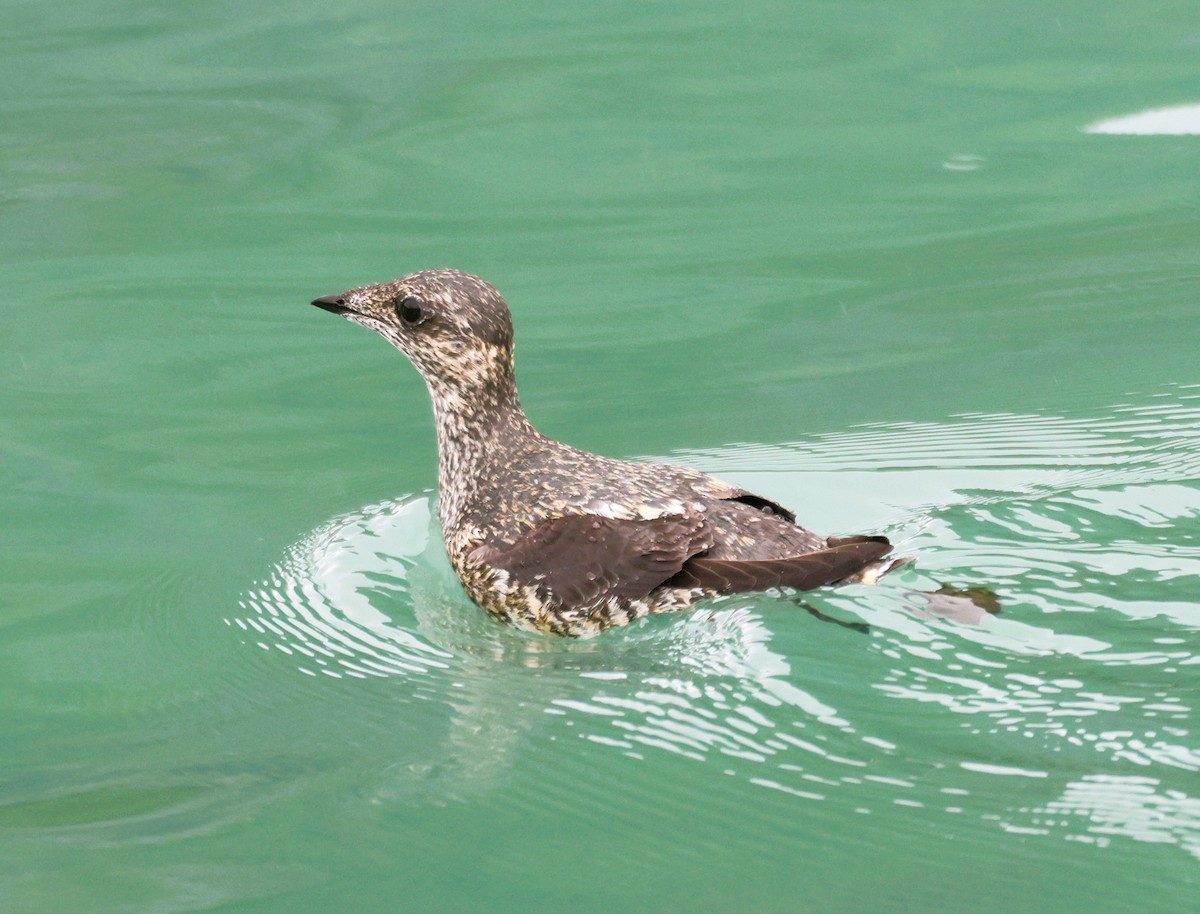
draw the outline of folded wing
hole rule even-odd
[[[642,598],[681,571],[688,559],[712,547],[711,534],[700,515],[670,515],[646,519],[616,519],[587,514],[552,518],[543,522],[510,545],[478,547],[470,559],[507,572],[511,581],[536,588],[543,599],[557,609],[596,605],[610,598],[633,600]]]
[[[830,539],[826,548],[795,556],[766,560],[718,560],[696,556],[685,563],[679,573],[666,582],[668,586],[704,588],[722,594],[757,591],[778,587],[806,590],[843,581],[855,575],[890,552],[892,547],[885,537],[849,537]]]
[[[714,542],[700,514],[669,515],[646,519],[619,519],[587,514],[556,517],[543,522],[511,544],[481,546],[472,553],[471,560],[508,573],[511,583],[536,588],[540,598],[557,610],[593,606],[612,598],[638,601],[659,587],[696,588],[720,594],[757,591],[779,586],[804,590],[845,581],[892,550],[885,537],[850,537],[829,539],[826,548],[793,556],[767,560],[732,560],[704,558]]]

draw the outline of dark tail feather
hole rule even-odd
[[[800,555],[770,560],[748,561],[693,558],[687,561],[679,572],[665,583],[672,587],[702,587],[724,594],[759,591],[775,587],[788,587],[800,590],[806,590],[843,581],[855,575],[891,551],[891,546],[885,537],[846,537],[830,539],[828,548]]]

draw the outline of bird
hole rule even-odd
[[[453,269],[431,269],[313,299],[311,304],[378,333],[406,356],[423,378],[432,401],[438,452],[438,517],[447,555],[469,598],[496,620],[550,635],[586,638],[652,614],[682,610],[710,597],[783,588],[802,590],[850,582],[871,583],[910,559],[894,556],[887,537],[876,535],[823,537],[799,525],[793,512],[774,501],[689,467],[617,459],[589,453],[543,435],[532,426],[519,402],[514,367],[514,336],[510,309],[497,289],[479,276]]]

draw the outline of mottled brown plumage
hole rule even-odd
[[[852,580],[872,581],[903,560],[884,558],[892,549],[884,537],[824,538],[797,525],[792,512],[768,500],[689,468],[617,460],[586,453],[541,435],[529,423],[518,401],[513,368],[513,334],[508,306],[492,286],[476,276],[449,269],[427,271],[313,300],[313,304],[377,331],[409,358],[425,379],[433,402],[439,453],[439,517],[449,557],[469,596],[495,618],[536,630],[574,636],[592,634],[652,613],[681,609],[704,597],[779,587],[805,589]]]

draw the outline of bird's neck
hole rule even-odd
[[[437,436],[439,467],[439,517],[444,533],[457,529],[478,485],[486,485],[503,456],[521,452],[518,443],[541,437],[528,421],[518,400],[515,382],[511,375],[465,389],[447,386],[435,381],[428,382],[433,404]]]

